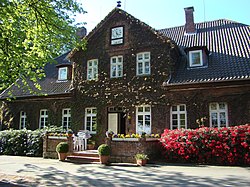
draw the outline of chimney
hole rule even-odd
[[[82,27],[78,29],[76,33],[77,36],[81,39],[82,39],[86,36],[87,32],[87,29],[84,27]]]
[[[185,12],[186,22],[185,26],[185,30],[187,34],[191,34],[196,32],[195,27],[193,14],[194,10],[194,7],[186,7],[188,8],[184,8]]]

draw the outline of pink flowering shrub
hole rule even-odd
[[[226,128],[210,128],[206,127],[195,129],[181,129],[173,130],[165,129],[163,134],[161,136],[161,143],[163,147],[163,152],[164,156],[168,162],[175,162],[198,163],[216,164],[225,165],[250,165],[250,123],[245,125],[237,126]]]

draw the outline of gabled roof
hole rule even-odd
[[[159,32],[150,26],[136,18],[130,14],[125,11],[121,9],[116,7],[98,24],[96,26],[89,34],[88,33],[84,39],[88,40],[89,39],[102,28],[105,23],[115,14],[118,13],[122,15],[126,16],[126,18],[132,22],[136,22],[136,23],[141,25],[152,32],[154,34],[163,41],[166,42],[166,41],[170,42],[170,38],[163,35]],[[68,54],[67,58],[69,58],[69,59],[80,49],[75,48]]]
[[[63,81],[58,81],[58,70],[57,66],[60,65],[71,65],[71,62],[67,60],[66,56],[67,56],[69,52],[66,52],[66,53],[54,59],[57,63],[52,63],[54,64],[47,63],[45,67],[45,71],[46,77],[40,80],[38,80],[38,84],[41,86],[41,90],[37,90],[31,81],[27,81],[31,89],[34,93],[32,93],[26,88],[22,88],[22,80],[17,80],[17,85],[13,84],[8,88],[1,93],[0,95],[0,99],[5,99],[11,97],[20,98],[44,95],[52,96],[53,95],[69,93],[69,91],[71,84],[71,80]],[[17,86],[19,84],[20,88]],[[8,94],[11,93],[11,95]]]
[[[183,26],[176,27],[159,30],[159,32],[175,41],[183,50],[188,47],[201,46],[206,46],[209,52],[208,59],[208,68],[198,68],[188,69],[187,67],[186,56],[184,56],[184,61],[178,64],[175,72],[168,81],[168,85],[175,84],[184,84],[197,83],[212,82],[232,80],[243,80],[250,79],[250,26],[228,20],[222,19],[213,21],[199,23],[195,24],[197,33],[189,35],[185,33],[185,27]]]

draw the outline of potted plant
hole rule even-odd
[[[74,132],[70,129],[67,130],[67,135],[68,137],[72,137],[73,133]]]
[[[106,144],[103,144],[98,147],[98,152],[100,159],[101,164],[108,164],[111,150],[110,151],[110,147]]]
[[[115,133],[111,130],[107,130],[109,131],[106,131],[106,137],[111,138],[112,138],[112,137],[114,134]]]
[[[87,148],[89,150],[93,150],[95,147],[95,141],[91,139],[88,139]]]
[[[67,152],[69,151],[69,146],[67,142],[60,142],[56,147],[56,151],[58,154],[59,159],[60,161],[64,161],[65,160],[67,156]]]
[[[145,154],[136,154],[135,157],[137,165],[141,166],[145,166],[147,162],[148,158],[149,159],[147,155]]]

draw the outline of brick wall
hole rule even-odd
[[[159,140],[148,140],[140,138],[139,141],[128,141],[130,140],[123,141],[125,140],[119,141],[113,141],[107,138],[106,142],[111,148],[111,162],[128,163],[135,163],[135,155],[139,153],[147,154],[149,157],[149,162],[151,162],[161,157]]]
[[[68,142],[69,146],[69,153],[72,153],[73,151],[73,138],[71,137],[61,137],[51,136],[45,135],[43,138],[43,158],[53,158],[57,159],[58,157],[58,155],[56,151],[56,146],[61,142]]]

